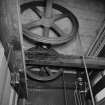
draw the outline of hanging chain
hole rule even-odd
[[[65,104],[68,105],[67,92],[65,81],[64,76],[64,71],[62,69],[62,74],[63,84],[64,92]]]
[[[83,63],[85,70],[88,83],[91,97],[92,101],[92,104],[95,105],[95,101],[93,95],[92,89],[90,81],[87,67],[84,55],[83,48],[81,41],[81,39],[79,33],[78,33],[77,37],[78,35],[79,46],[80,44],[80,49],[82,56]]]

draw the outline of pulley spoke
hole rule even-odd
[[[67,36],[67,34],[62,31],[55,23],[54,25],[53,23],[52,28],[57,34],[56,35],[60,36],[58,37],[63,36]]]
[[[23,25],[28,29],[39,27],[41,24],[42,26],[41,22],[42,24],[41,20],[36,20],[29,23]]]
[[[56,14],[53,16],[53,20],[56,21],[57,21],[66,17],[68,17],[68,15],[66,14]]]
[[[26,28],[23,24],[22,27],[24,36],[25,35],[28,37],[32,38],[37,34],[34,34],[27,30],[27,26]]]
[[[52,76],[53,74],[49,68],[47,67],[45,67],[45,71],[47,72],[49,76]]]
[[[46,0],[46,2],[45,13],[45,17],[49,17],[48,18],[52,17],[52,9],[53,1],[51,0]]]
[[[45,68],[43,67],[41,67],[39,73],[40,77],[41,76],[45,75],[43,73],[45,72]]]
[[[41,11],[36,7],[29,7],[41,18],[43,16],[43,12]]]
[[[35,21],[33,21],[27,24],[24,24],[22,25],[26,27],[24,28],[23,29],[24,35],[30,39],[36,42],[39,42],[47,44],[56,45],[64,44],[65,43],[72,40],[77,34],[79,26],[78,21],[74,14],[69,10],[68,9],[67,7],[62,4],[56,3],[55,1],[51,0],[45,0],[46,2],[46,4],[44,1],[36,0],[38,1],[34,0],[30,0],[32,1],[27,0],[23,0],[23,3],[21,5],[21,11],[25,12],[26,10],[27,12],[27,8],[33,9],[31,10],[38,15],[40,19],[41,20]],[[64,26],[57,26],[57,24],[55,23],[58,19],[59,20],[64,18],[68,18],[71,22],[72,26],[72,31],[71,29],[71,24],[70,27],[67,26],[68,28],[70,28],[70,33],[65,33],[62,28]],[[40,35],[32,33],[30,29],[32,28],[36,28],[37,31],[37,27],[42,27],[43,29],[42,35]],[[51,37],[50,38],[49,32],[50,28],[55,33],[56,37],[57,37],[59,38]],[[52,10],[56,10],[61,13],[58,14],[54,14],[55,12],[57,12]],[[43,11],[39,8],[37,7],[42,7]],[[66,21],[61,21],[65,24],[66,24]],[[29,1],[29,3],[31,4],[27,5]],[[43,4],[45,3],[45,5]],[[33,2],[35,3],[32,3]]]
[[[43,35],[44,37],[48,37],[49,35],[49,31],[50,31],[49,27],[44,27],[43,31]]]

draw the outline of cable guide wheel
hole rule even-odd
[[[28,70],[27,71],[27,75],[34,80],[36,80],[42,82],[46,82],[50,81],[55,80],[61,76],[62,74],[62,70],[60,70],[54,73],[55,72],[51,72],[53,71],[49,68],[47,67],[40,67],[39,70],[37,68],[38,72],[37,70],[35,74],[34,71],[36,68],[33,66],[27,68]]]
[[[69,10],[67,8],[61,1],[57,2],[54,1],[54,4],[52,0],[47,0],[43,1],[39,0],[38,1],[32,0],[20,0],[21,8],[21,16],[23,16],[22,21],[22,26],[24,35],[35,42],[41,42],[45,44],[58,45],[59,45],[69,42],[67,41],[72,41],[76,36],[78,32],[78,28],[79,26],[78,21],[74,14]],[[30,14],[25,16],[24,15],[25,12],[29,10],[33,11],[33,15],[37,15],[37,21],[36,18],[29,21],[25,23],[24,21],[27,16],[27,18],[31,17]],[[63,19],[68,19],[69,25],[70,26],[68,30],[70,30],[71,31],[67,33],[62,30],[62,27],[65,26],[68,28],[69,27],[65,25],[67,24],[63,22]],[[42,32],[41,35],[38,34],[31,30],[38,30],[36,29],[41,28]],[[60,20],[62,20],[63,25],[58,26],[57,22]],[[51,32],[54,33],[54,36],[51,36],[50,34]]]
[[[55,80],[61,76],[62,74],[62,69],[61,68],[44,66],[39,66],[41,67],[34,65],[28,65],[27,68],[26,72],[27,72],[28,77],[29,77],[34,80],[36,80],[42,82],[46,82],[50,81]],[[44,57],[45,58],[49,56],[54,56],[54,57],[58,56],[58,53],[54,50],[50,48],[49,49],[47,48],[43,48],[43,46],[39,47],[40,46],[34,47],[28,50],[27,50],[30,54],[25,56],[29,59],[33,58],[31,59],[38,59],[36,58],[40,59],[40,57]],[[31,54],[31,58],[30,56]]]
[[[44,45],[53,45],[51,46],[60,45],[66,43],[73,40],[76,36],[77,35],[79,26],[78,21],[74,14],[69,10],[67,8],[61,1],[53,2],[53,0],[44,0],[46,1],[38,0],[39,1],[31,0],[20,0],[21,14],[22,20],[22,27],[24,36],[36,43],[36,42],[41,43]],[[56,70],[58,71],[54,73],[52,69],[46,66],[47,67],[41,67],[38,69],[33,66],[29,66],[31,67],[27,67],[27,75],[33,79],[36,80],[41,81],[45,81],[43,82],[54,80],[61,76],[62,72],[62,70]],[[65,33],[62,29],[63,26],[60,26],[60,28],[57,24],[57,21],[64,19],[67,18],[70,24],[69,27],[70,32],[69,33]],[[37,15],[37,20],[36,18],[25,22],[25,19],[26,17],[29,18],[32,16],[28,14],[24,16],[24,12],[25,14],[29,9],[35,14],[33,15]],[[40,27],[42,30],[42,31],[41,35],[38,34],[31,30],[36,30]],[[50,33],[53,32],[54,34],[54,36],[51,36]],[[37,69],[39,73],[34,73],[36,69]]]

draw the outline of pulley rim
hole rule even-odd
[[[38,35],[35,34],[30,31],[28,31],[23,25],[23,32],[25,36],[32,40],[37,41],[35,42],[40,42],[46,44],[56,45],[60,45],[69,42],[67,41],[72,41],[76,36],[78,32],[79,24],[77,19],[74,14],[70,11],[65,8],[67,7],[63,7],[58,4],[55,4],[54,2],[53,7],[54,9],[58,9],[61,8],[59,9],[63,11],[61,11],[62,13],[65,12],[67,14],[69,14],[69,17],[67,17],[71,20],[72,24],[72,30],[70,34],[66,36],[62,36],[57,38],[47,37],[48,38]],[[40,6],[44,6],[44,2],[40,1],[37,1],[31,0],[32,4],[33,3],[36,5]],[[25,5],[26,5],[31,2],[29,1],[30,0],[24,1],[24,0],[19,4],[21,4],[21,8]],[[25,9],[28,7],[24,8]]]
[[[61,76],[62,74],[62,69],[61,69],[56,73],[52,75],[46,76],[41,76],[34,73],[33,73],[31,69],[36,68],[34,66],[30,66],[29,68],[28,66],[26,71],[28,76],[34,80],[37,81],[43,82],[47,82],[55,80]],[[47,69],[48,69],[48,68],[47,67]]]

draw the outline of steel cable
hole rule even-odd
[[[92,89],[90,81],[87,67],[84,55],[83,47],[81,41],[81,39],[79,34],[78,32],[78,36],[77,34],[80,47],[80,51],[82,52],[79,52],[83,55],[81,55],[82,57],[83,63],[85,70],[86,75],[89,87],[91,98],[92,100],[92,104],[95,105],[95,101],[93,95]]]

